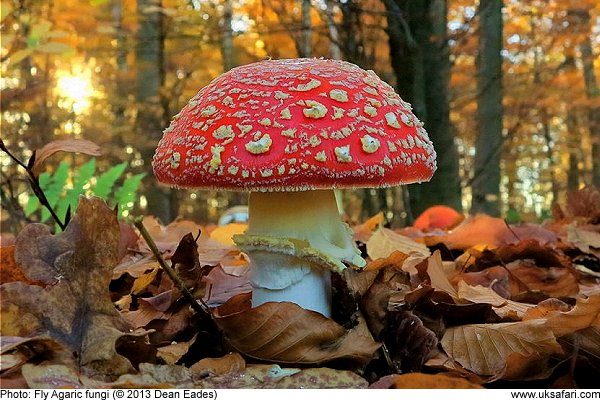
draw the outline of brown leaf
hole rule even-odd
[[[385,221],[385,218],[383,212],[378,213],[361,224],[353,227],[353,240],[365,243],[367,242],[373,233],[378,227],[382,226]]]
[[[367,253],[371,259],[385,258],[389,256],[395,251],[407,254],[416,253],[423,256],[430,256],[430,251],[426,246],[417,242],[410,238],[399,234],[387,228],[380,227],[372,235],[366,244],[367,248]]]
[[[173,365],[177,363],[185,354],[187,354],[190,348],[196,339],[197,335],[194,335],[191,340],[179,342],[174,342],[166,346],[159,347],[157,350],[157,356],[168,364]]]
[[[558,337],[573,333],[591,326],[600,327],[600,295],[596,295],[585,299],[578,298],[576,304],[570,311],[554,310],[549,310],[544,316],[546,323],[546,327]],[[528,320],[538,316],[532,313],[525,315],[524,320]]]
[[[65,365],[55,364],[47,364],[39,365],[27,364],[22,367],[22,374],[26,381],[29,388],[34,389],[73,389],[84,388],[84,385],[81,381],[77,373],[72,369]]]
[[[37,325],[31,334],[49,335],[76,355],[78,365],[92,373],[119,375],[132,369],[130,362],[116,352],[115,342],[129,332],[129,326],[120,316],[110,300],[108,289],[113,268],[118,260],[119,227],[115,213],[101,200],[81,198],[76,214],[64,232],[55,236],[51,235],[47,226],[39,224],[32,224],[25,227],[17,239],[16,257],[27,276],[52,284],[45,287],[29,285],[19,282],[5,284],[0,287],[2,311],[16,306],[33,319]]]
[[[250,365],[242,372],[211,377],[200,382],[208,388],[238,388],[285,389],[352,389],[365,388],[369,385],[363,378],[349,371],[326,368],[310,368],[306,369],[282,368],[277,365]]]
[[[199,296],[204,297],[205,284],[202,280],[202,277],[208,275],[213,266],[208,265],[202,266],[199,259],[198,246],[192,234],[188,233],[180,241],[171,259],[174,270],[182,281],[184,286],[190,290],[196,290],[200,292]]]
[[[101,155],[100,146],[88,140],[80,139],[65,139],[63,140],[56,140],[47,144],[40,149],[36,150],[34,163],[32,167],[33,173],[37,176],[41,171],[45,160],[58,152],[82,153],[88,155],[97,156]]]
[[[489,288],[481,286],[472,286],[467,284],[463,281],[458,282],[458,297],[463,300],[467,300],[476,303],[483,303],[492,305],[495,313],[501,317],[508,317],[513,316],[519,319],[523,318],[527,311],[535,307],[536,305],[517,302],[506,299],[499,295],[493,290]]]
[[[205,374],[220,375],[240,373],[246,368],[246,363],[242,356],[238,353],[231,353],[219,358],[205,358],[199,361],[190,367],[190,370],[195,373],[203,375]]]
[[[511,298],[511,282],[508,270],[502,266],[493,266],[478,272],[465,272],[457,274],[451,278],[451,283],[456,286],[461,281],[462,281],[471,286],[481,286],[492,289],[495,292],[500,296],[507,299]],[[517,293],[522,292],[517,289]]]
[[[600,191],[594,187],[588,187],[575,191],[567,192],[567,202],[565,212],[566,216],[572,218],[584,218],[592,223],[594,221],[597,223],[600,219]]]
[[[208,286],[204,299],[209,307],[215,307],[224,303],[234,296],[243,293],[247,293],[251,292],[251,286],[248,278],[246,274],[239,275],[233,275],[226,272],[221,266],[217,266],[210,271],[203,279]]]
[[[552,332],[545,327],[545,320],[532,320],[523,322],[488,324],[480,324],[466,325],[448,328],[444,334],[441,343],[444,350],[451,358],[460,363],[463,367],[480,375],[495,375],[504,370],[509,356],[513,353],[519,353],[524,355],[533,354],[546,354],[561,353],[561,348]]]
[[[0,336],[0,371],[5,374],[7,370],[13,369],[17,369],[22,365],[34,358],[38,362],[51,360],[65,362],[65,353],[63,347],[51,338],[40,336],[27,338],[8,336]]]
[[[382,258],[378,258],[374,260],[370,261],[364,269],[366,271],[375,271],[383,268],[387,266],[393,266],[400,269],[405,261],[409,258],[408,254],[395,250],[386,257]]]
[[[458,297],[457,293],[457,289],[451,284],[449,279],[444,269],[440,252],[436,250],[433,255],[428,258],[427,271],[431,282],[431,286],[435,289],[446,293],[450,295],[454,299]]]
[[[24,282],[30,284],[35,284],[35,282],[27,277],[17,263],[14,256],[16,247],[14,244],[9,246],[0,246],[0,284],[11,282]]]
[[[547,354],[527,354],[513,353],[508,356],[505,367],[502,371],[490,379],[490,381],[499,380],[499,379],[513,381],[541,380],[549,378],[553,372],[553,368],[550,367],[549,362],[550,356]]]
[[[419,371],[437,346],[438,342],[435,333],[424,326],[422,321],[410,311],[403,311],[393,311],[388,314],[384,331],[382,335],[382,339],[385,343],[392,359],[397,366],[404,372],[413,371]]]
[[[483,389],[484,387],[470,382],[464,378],[449,376],[442,374],[409,373],[407,374],[398,375],[394,380],[391,388],[396,389]]]
[[[342,358],[362,362],[370,360],[379,345],[373,340],[365,326],[364,321],[348,331],[340,325],[316,312],[305,310],[293,303],[283,302],[279,303],[269,302],[254,308],[249,309],[249,296],[239,295],[215,310],[215,321],[233,347],[242,353],[258,359],[279,362],[286,362],[303,364],[322,362]]]
[[[567,232],[567,236],[566,240],[571,244],[583,252],[600,257],[600,232],[596,232],[589,230],[579,228],[573,224],[569,224],[566,228]]]
[[[570,269],[560,266],[556,267],[542,268],[537,265],[533,260],[517,260],[507,264],[506,266],[514,278],[518,279],[519,283],[523,285],[530,291],[539,291],[553,297],[564,297],[575,296],[579,291],[579,287],[576,278]]]

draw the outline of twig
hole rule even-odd
[[[201,299],[196,299],[184,284],[183,282],[171,266],[169,266],[163,258],[154,241],[143,224],[141,217],[133,220],[134,225],[137,227],[162,269],[166,272],[177,288],[181,291],[183,296],[190,304],[193,309],[198,313],[208,315],[212,320],[212,315],[206,303]]]
[[[382,353],[391,372],[395,374],[401,374],[401,370],[398,367],[396,363],[394,363],[392,359],[385,343],[382,343],[380,349]]]
[[[0,138],[0,149],[4,152],[21,167],[26,171],[30,185],[34,193],[39,200],[42,205],[50,212],[50,214],[56,223],[63,231],[66,229],[67,223],[60,220],[60,219],[49,202],[45,194],[41,188],[39,184],[38,177],[34,173],[31,165],[26,165],[9,151],[6,147],[3,141]],[[35,151],[34,154],[32,157],[35,157]]]

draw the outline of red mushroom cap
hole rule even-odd
[[[414,227],[422,230],[447,229],[454,227],[464,219],[464,215],[449,206],[441,205],[436,205],[428,208],[420,214],[413,224]]]
[[[285,191],[361,187],[383,187],[430,180],[436,168],[436,154],[422,123],[414,116],[409,105],[372,71],[366,71],[348,62],[322,59],[287,59],[263,61],[235,68],[221,75],[199,91],[173,120],[160,141],[153,160],[154,173],[159,181],[179,187],[252,191]]]

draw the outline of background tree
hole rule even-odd
[[[477,63],[477,120],[479,132],[476,143],[476,151],[472,189],[473,196],[471,212],[481,212],[496,216],[500,214],[500,162],[502,146],[503,115],[502,106],[502,57],[501,53],[503,48],[502,29],[502,0],[481,0],[479,4],[479,43]]]
[[[419,0],[415,1],[395,0],[384,0],[387,12],[389,42],[391,63],[396,76],[398,90],[413,106],[416,113],[423,122],[436,147],[444,150],[438,152],[438,170],[430,182],[409,187],[410,199],[410,207],[414,215],[418,215],[428,207],[437,204],[446,204],[458,210],[462,210],[458,157],[455,145],[454,131],[450,121],[449,94],[450,64],[447,29],[447,4],[445,0]]]

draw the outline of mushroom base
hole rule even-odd
[[[283,267],[296,270],[302,276],[288,286],[278,289],[271,289],[259,286],[252,282],[252,307],[256,307],[267,302],[291,302],[296,304],[305,309],[315,311],[327,316],[331,316],[331,271],[321,268],[314,268],[307,264],[302,266],[296,264],[294,267]],[[262,268],[253,261],[253,268],[255,273]],[[278,255],[283,258],[290,256],[284,255]]]
[[[361,267],[365,264],[352,239],[352,231],[340,218],[333,189],[301,192],[251,192],[249,202],[249,226],[245,235],[235,235],[234,240],[239,247],[249,255],[251,261],[250,278],[253,289],[252,307],[271,301],[289,301],[327,316],[331,316],[331,271],[341,272],[345,267],[343,261]]]

